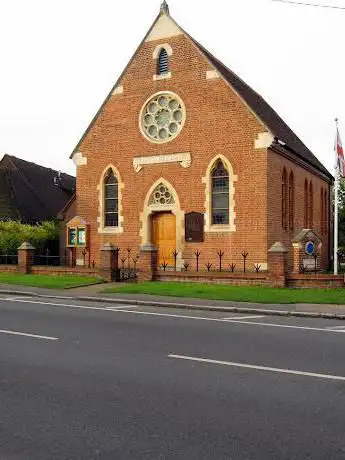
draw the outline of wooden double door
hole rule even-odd
[[[176,250],[176,219],[175,215],[170,212],[160,212],[152,215],[152,230],[151,237],[152,243],[157,247],[158,251],[158,265],[161,266],[165,261],[170,267],[174,265],[173,251]]]

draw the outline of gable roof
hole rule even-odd
[[[263,98],[232,71],[195,40],[187,34],[186,34],[206,57],[214,67],[262,121],[275,137],[284,142],[289,150],[291,151],[331,179],[333,179],[332,175],[298,137],[277,113]]]
[[[75,188],[75,178],[67,174],[56,171],[6,154],[0,162],[0,220],[7,219],[18,219],[23,222],[30,223],[39,222],[56,218],[58,213],[65,205],[72,195]]]
[[[273,135],[278,140],[282,141],[283,145],[277,142],[278,151],[287,151],[293,155],[303,160],[327,177],[331,181],[335,180],[331,174],[292,130],[269,104],[254,90],[239,77],[185,31],[176,22],[170,15],[168,7],[165,0],[161,6],[161,10],[131,59],[111,90],[70,156],[72,158],[100,114],[102,110],[125,73],[140,48],[152,31],[157,23],[163,15],[167,16],[178,29],[187,37],[188,37],[201,53],[243,100],[248,106],[258,117]]]

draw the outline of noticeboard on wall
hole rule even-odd
[[[77,229],[73,227],[72,228],[68,228],[68,246],[76,246],[77,242]]]
[[[86,244],[86,228],[84,227],[78,227],[77,230],[77,244],[80,246],[85,246]]]
[[[204,242],[204,213],[191,212],[186,214],[185,215],[185,242]]]

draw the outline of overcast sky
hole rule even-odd
[[[158,13],[161,0],[0,0],[0,38],[1,42],[0,91],[0,159],[5,152],[49,167],[75,174],[74,166],[69,156],[79,139],[149,28]],[[171,16],[188,32],[264,97],[328,169],[332,169],[334,162],[333,148],[335,135],[334,118],[339,117],[340,132],[345,144],[345,69],[343,53],[344,48],[345,10],[315,8],[281,3],[270,0],[169,0]],[[345,6],[345,0],[317,0],[326,5]]]

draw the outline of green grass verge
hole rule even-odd
[[[208,284],[186,283],[162,282],[149,282],[145,283],[135,284],[104,289],[103,293],[111,293],[146,294],[166,296],[197,298],[216,300],[235,301],[261,303],[284,304],[304,303],[327,304],[345,304],[345,289],[299,289],[277,288],[270,288],[251,286],[235,286]]]
[[[96,283],[101,281],[101,279],[96,277],[91,277],[68,275],[38,275],[30,274],[8,273],[0,273],[0,283],[15,285],[21,285],[25,286],[46,288],[53,289],[62,289],[86,285]]]

